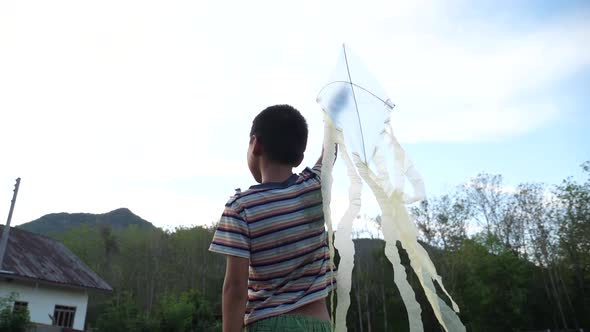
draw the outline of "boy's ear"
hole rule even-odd
[[[251,135],[250,142],[251,145],[252,143],[252,154],[256,156],[260,156],[262,153],[262,146],[259,141],[257,137],[255,135]]]

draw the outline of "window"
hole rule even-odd
[[[59,305],[55,305],[54,313],[53,318],[53,325],[63,327],[72,328],[74,320],[76,308],[74,307],[65,306]]]
[[[26,302],[20,301],[16,301],[14,302],[13,311],[14,313],[18,312],[22,312],[27,310],[28,308],[28,303]]]

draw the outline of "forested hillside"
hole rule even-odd
[[[70,229],[82,226],[96,227],[125,228],[133,225],[142,228],[155,228],[152,224],[136,215],[126,208],[121,208],[102,214],[78,213],[59,213],[49,214],[30,222],[16,226],[19,228],[36,233],[44,235],[50,235],[62,233]]]
[[[449,193],[412,207],[421,236],[421,240],[443,278],[446,287],[461,308],[460,317],[470,331],[531,331],[545,329],[590,328],[590,232],[590,163],[584,163],[584,180],[566,179],[558,185],[523,184],[509,190],[504,186],[500,175],[481,174]],[[83,224],[52,235],[62,241],[115,288],[114,294],[92,294],[87,323],[101,331],[220,331],[221,293],[225,264],[224,258],[207,251],[214,230],[206,227],[179,228],[169,231],[134,225],[122,228],[111,227],[106,224]],[[407,331],[407,317],[397,290],[393,283],[393,272],[383,253],[383,241],[376,239],[356,239],[356,254],[351,305],[347,319],[350,331]],[[426,301],[413,272],[409,272],[408,277],[422,306],[425,331],[441,331]],[[407,267],[407,258],[402,251],[402,261]],[[374,220],[378,229],[380,220],[377,216]]]

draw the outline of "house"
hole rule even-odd
[[[14,304],[14,308],[28,308],[32,322],[38,325],[52,325],[71,328],[84,331],[89,291],[113,292],[111,286],[102,279],[61,243],[51,238],[15,228],[11,228],[9,235],[3,263],[0,269],[0,297],[6,297],[13,293],[17,293],[18,297]],[[4,232],[5,226],[0,225],[0,233]]]

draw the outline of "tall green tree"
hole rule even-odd
[[[553,211],[553,215],[558,226],[559,253],[562,259],[561,266],[562,276],[556,283],[562,283],[564,287],[575,290],[575,292],[569,292],[565,294],[568,305],[574,313],[572,322],[568,322],[578,329],[581,325],[590,327],[590,319],[587,314],[590,310],[590,177],[590,161],[581,165],[585,178],[583,182],[577,181],[570,177],[564,180],[555,190],[556,200]]]

